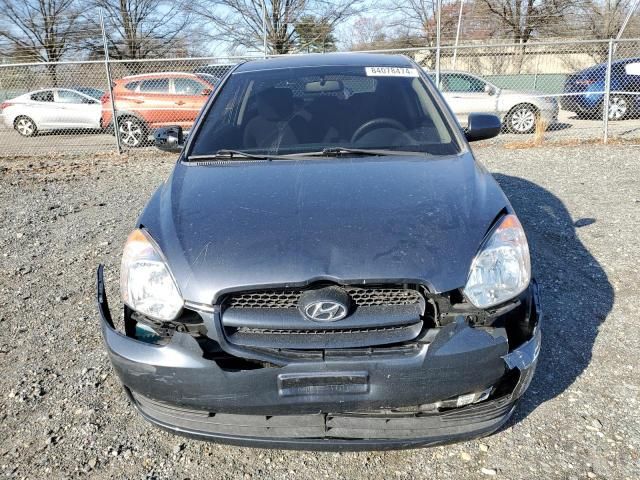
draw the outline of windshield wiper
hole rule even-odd
[[[269,160],[276,157],[271,155],[261,154],[254,154],[237,150],[221,149],[212,154],[196,155],[190,155],[188,158],[189,161],[225,159],[223,160]]]
[[[301,156],[314,157],[322,156],[327,157],[334,157],[350,155],[377,156],[387,156],[398,155],[407,156],[424,155],[425,152],[382,149],[364,149],[337,146],[333,147],[327,147],[322,150],[313,152],[301,152],[301,153],[285,155],[285,157]]]
[[[319,151],[294,153],[281,155],[262,153],[255,154],[238,150],[226,149],[222,149],[212,154],[192,155],[188,156],[188,161],[224,160],[229,161],[244,161],[248,160],[269,161],[274,159],[279,160],[290,160],[298,158],[323,157],[336,157],[352,155],[373,156],[406,156],[425,155],[425,152],[393,150],[377,149],[366,149],[350,148],[337,146],[335,147],[329,147]]]

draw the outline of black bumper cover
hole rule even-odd
[[[98,301],[103,337],[114,368],[136,408],[145,419],[175,433],[232,444],[258,447],[327,450],[372,450],[408,448],[437,445],[487,435],[498,429],[510,418],[517,400],[527,388],[535,371],[540,345],[540,311],[536,284],[532,283],[531,292],[537,323],[531,339],[509,353],[506,337],[469,327],[459,322],[443,327],[433,342],[414,354],[379,358],[291,363],[283,367],[266,367],[255,370],[231,371],[223,369],[214,361],[205,359],[197,342],[187,334],[175,333],[169,344],[160,346],[141,342],[123,335],[115,329],[109,313],[101,268],[98,272]],[[390,413],[388,408],[425,404],[471,392],[477,392],[496,384],[514,369],[520,374],[512,391],[498,398],[442,412],[412,414]],[[367,379],[364,383],[356,382],[348,386],[332,385],[289,390],[283,387],[283,379],[298,375],[343,376]],[[213,320],[202,313],[205,323]]]

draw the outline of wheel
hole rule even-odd
[[[146,127],[143,122],[133,117],[124,117],[119,119],[118,120],[118,130],[121,142],[127,146],[133,148],[142,146],[146,144]]]
[[[21,135],[25,137],[31,137],[37,134],[37,127],[34,121],[30,117],[24,116],[20,116],[15,119],[14,123],[14,127],[17,132]]]
[[[507,129],[513,133],[522,134],[534,133],[536,126],[536,121],[539,115],[538,110],[533,105],[527,104],[521,104],[514,107],[507,116],[505,124]]]
[[[626,119],[629,115],[630,111],[630,105],[629,101],[625,96],[617,94],[611,94],[609,101],[608,118],[613,121]]]

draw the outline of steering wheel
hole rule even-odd
[[[382,117],[371,120],[361,125],[354,133],[351,138],[350,142],[353,144],[369,130],[375,128],[373,127],[379,128],[383,126],[387,126],[401,131],[405,131],[405,127],[398,121],[387,117]]]

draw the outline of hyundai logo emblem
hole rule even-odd
[[[344,305],[330,301],[318,301],[307,305],[304,311],[305,315],[309,318],[316,321],[325,321],[330,322],[339,320],[345,317],[347,312]]]
[[[305,317],[313,321],[320,322],[332,322],[340,320],[346,317],[349,312],[349,297],[347,293],[338,287],[329,287],[318,290],[311,290],[306,292],[300,297],[299,308]]]

